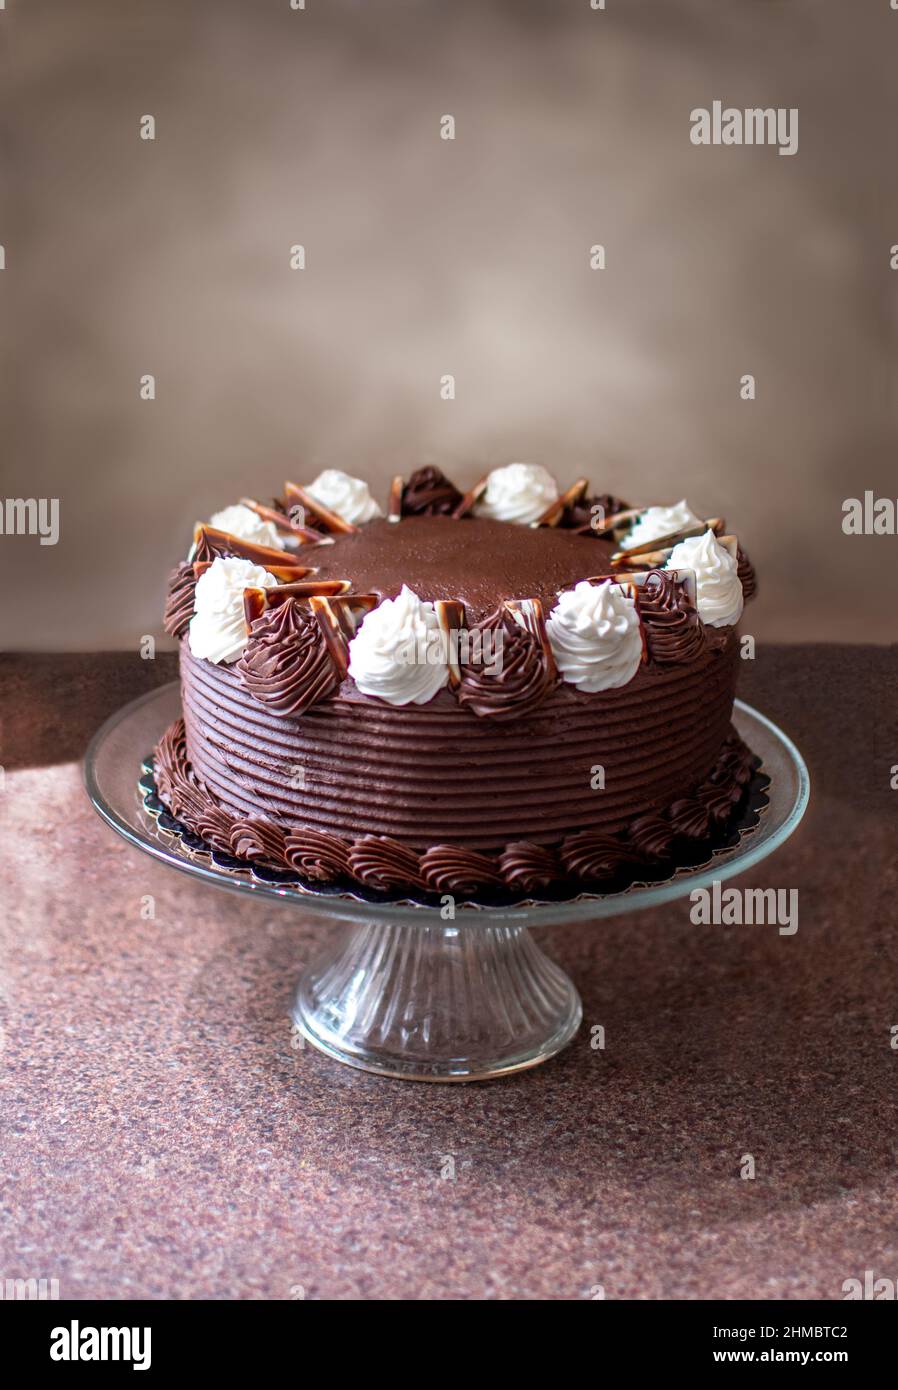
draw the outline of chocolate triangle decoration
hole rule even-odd
[[[301,544],[321,543],[322,538],[321,534],[313,529],[296,524],[289,516],[273,507],[267,507],[249,498],[241,498],[241,504],[253,511],[263,520],[269,522],[287,538]]]
[[[341,534],[354,534],[359,529],[319,502],[304,488],[287,480],[284,485],[284,499],[288,509],[298,505],[315,517],[329,531]]]
[[[349,638],[353,636],[362,616],[379,602],[378,595],[347,595],[351,585],[347,580],[313,580],[290,582],[270,587],[248,587],[243,591],[245,620],[248,632],[254,621],[268,609],[276,607],[290,600],[309,603],[313,608],[312,599],[326,598]]]
[[[547,631],[544,608],[541,600],[534,598],[506,600],[503,605],[517,624],[536,639],[544,655],[549,674],[555,676],[556,664]]]
[[[400,521],[402,517],[402,502],[404,486],[404,481],[402,475],[395,475],[391,482],[388,505],[388,519],[392,524]]]
[[[488,479],[485,475],[465,494],[451,515],[453,519],[460,519],[469,514],[480,500],[486,490]]]
[[[330,657],[341,679],[345,679],[349,665],[349,644],[350,638],[347,633],[344,618],[334,607],[331,600],[325,596],[312,596],[309,600],[309,604],[317,621]]]
[[[246,559],[280,576],[298,578],[315,572],[314,568],[303,565],[295,555],[287,551],[250,542],[205,523],[200,523],[195,527],[193,543],[188,558],[191,562],[197,557],[202,560],[230,556]]]
[[[725,527],[725,520],[718,518],[712,518],[644,543],[630,549],[615,552],[611,558],[611,563],[626,568],[631,560],[638,561],[637,568],[643,568],[647,563],[650,567],[659,563],[657,556],[669,554],[674,545],[680,541],[700,535],[709,529],[719,538]],[[613,529],[618,540],[616,525]]]
[[[457,688],[461,680],[461,671],[458,658],[458,637],[452,637],[466,626],[466,614],[464,604],[456,600],[436,600],[434,606],[440,630],[444,640],[449,676],[449,686],[453,689]]]
[[[532,526],[557,526],[562,519],[566,510],[570,507],[574,506],[584,498],[589,486],[589,480],[585,478],[579,478],[549,506]]]

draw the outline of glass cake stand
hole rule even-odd
[[[301,976],[293,1008],[294,1021],[311,1044],[338,1061],[386,1076],[425,1081],[466,1081],[498,1077],[544,1062],[571,1041],[581,1023],[581,1003],[572,981],[534,942],[528,928],[561,923],[583,923],[667,902],[751,868],[772,853],[798,827],[809,798],[809,777],[802,757],[788,737],[760,713],[737,700],[732,721],[772,781],[756,827],[697,870],[682,870],[668,882],[634,886],[610,895],[583,895],[575,900],[492,908],[457,904],[455,920],[444,920],[439,908],[421,904],[368,902],[349,892],[319,891],[259,879],[249,871],[215,865],[208,853],[188,851],[177,834],[163,830],[143,803],[145,794],[138,786],[142,762],[180,711],[179,687],[175,681],[128,704],[104,724],[91,743],[85,761],[85,785],[95,809],[127,842],[202,883],[242,894],[272,898],[328,920],[337,927],[322,954]]]

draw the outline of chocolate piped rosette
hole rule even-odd
[[[580,479],[563,491],[544,467],[516,462],[493,470],[465,493],[432,465],[394,479],[383,507],[360,478],[332,468],[267,504],[244,498],[195,526],[192,547],[171,575],[164,626],[179,642],[183,716],[164,736],[154,755],[155,790],[172,817],[212,850],[270,871],[291,871],[306,885],[397,896],[445,895],[483,900],[613,891],[637,877],[657,881],[724,839],[740,816],[756,762],[730,726],[738,659],[737,623],[756,586],[748,556],[720,518],[702,518],[684,501],[638,509]]]

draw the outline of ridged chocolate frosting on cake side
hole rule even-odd
[[[155,780],[160,797],[173,813],[214,848],[275,869],[291,868],[312,884],[346,885],[353,882],[379,892],[432,892],[467,897],[504,889],[528,896],[540,896],[564,879],[578,887],[601,891],[621,875],[669,868],[678,843],[704,841],[714,822],[725,823],[741,805],[756,762],[750,751],[731,729],[705,782],[689,798],[680,798],[664,810],[640,816],[616,835],[601,831],[572,831],[556,846],[517,841],[495,855],[456,845],[438,845],[419,852],[386,837],[365,835],[353,842],[300,826],[285,834],[269,820],[237,817],[221,808],[198,781],[184,754],[184,722],[179,719],[165,734],[155,752]]]
[[[513,841],[555,842],[574,829],[618,830],[639,814],[665,805],[707,777],[728,731],[736,676],[737,642],[733,631],[719,651],[708,649],[691,665],[645,665],[628,685],[595,698],[564,684],[548,695],[535,713],[510,722],[474,718],[446,689],[424,706],[393,707],[362,696],[346,681],[337,696],[298,717],[273,714],[251,696],[232,667],[196,660],[184,642],[181,651],[182,692],[188,754],[193,769],[222,806],[239,816],[266,815],[286,829],[298,823],[351,840],[365,834],[387,836],[417,849],[448,843],[480,849],[504,847]],[[604,767],[605,790],[593,790],[595,765]]]

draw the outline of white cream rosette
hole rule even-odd
[[[743,593],[736,560],[727,548],[721,544],[709,528],[703,535],[687,539],[674,546],[667,562],[667,569],[692,569],[696,577],[696,605],[700,616],[707,625],[717,627],[735,624],[743,612]]]
[[[371,494],[367,482],[336,469],[326,469],[304,488],[313,499],[352,525],[359,525],[383,516],[382,510]]]
[[[495,520],[528,524],[535,522],[559,496],[557,485],[551,474],[542,466],[529,463],[516,462],[493,470],[488,475],[486,489],[475,507],[475,515]]]
[[[643,645],[639,619],[634,599],[617,584],[609,581],[598,584],[581,581],[574,589],[563,592],[547,621],[547,630],[556,663],[563,678],[588,694],[623,686],[633,678],[642,660]]]
[[[652,506],[643,511],[620,543],[620,549],[626,550],[674,535],[683,530],[701,524],[701,519],[694,514],[684,498],[670,506]]]
[[[276,585],[277,580],[270,572],[246,559],[218,557],[200,577],[195,587],[194,614],[189,626],[189,645],[194,656],[217,664],[234,662],[239,658],[247,643],[243,597],[245,588],[267,588]]]
[[[449,676],[444,640],[433,603],[422,601],[408,586],[404,586],[397,598],[385,600],[367,614],[349,646],[349,674],[362,694],[375,697],[395,706],[427,704],[447,683]]]

